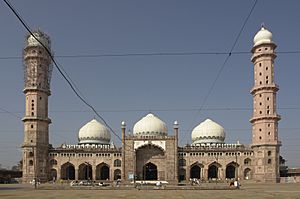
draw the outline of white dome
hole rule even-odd
[[[79,131],[78,137],[79,143],[80,144],[109,144],[111,137],[111,135],[109,129],[101,123],[99,122],[95,119],[93,119],[82,127]]]
[[[261,30],[258,31],[253,40],[254,46],[256,46],[262,44],[266,44],[273,43],[272,40],[272,34],[269,30],[265,29],[262,25]]]
[[[206,119],[205,121],[201,123],[193,129],[192,134],[192,138],[193,144],[210,143],[224,143],[225,136],[225,132],[223,127],[215,122],[209,119]]]
[[[156,116],[151,113],[149,113],[136,123],[133,128],[133,135],[138,136],[152,136],[167,135],[168,129],[167,130],[167,125],[160,119]]]

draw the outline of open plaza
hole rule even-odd
[[[300,184],[298,183],[279,184],[251,183],[242,184],[241,189],[224,189],[229,185],[222,183],[218,184],[212,183],[205,183],[198,186],[194,186],[188,187],[194,189],[182,189],[182,187],[170,187],[166,186],[165,189],[156,189],[150,186],[144,189],[138,189],[126,187],[112,188],[113,187],[92,188],[94,187],[75,188],[71,187],[67,184],[62,185],[60,184],[42,184],[36,191],[33,186],[21,184],[10,185],[0,184],[0,199],[16,199],[20,198],[25,199],[34,199],[41,198],[45,199],[60,198],[68,199],[81,198],[120,198],[124,199],[141,198],[145,199],[150,198],[171,198],[175,199],[190,198],[209,198],[213,199],[245,198],[249,199],[254,198],[258,199],[271,198],[300,199]],[[213,188],[220,188],[218,189],[211,189]]]

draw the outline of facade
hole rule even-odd
[[[50,93],[51,61],[49,54],[51,50],[49,37],[40,31],[34,32],[34,36],[42,42],[37,42],[33,36],[27,36],[26,45],[24,50],[25,82],[26,111],[24,119],[23,166],[23,182],[27,182],[37,177],[42,181],[57,179],[70,180],[86,180],[109,181],[120,179],[125,183],[129,183],[134,180],[165,181],[172,184],[193,179],[198,179],[202,181],[222,181],[235,179],[246,180],[254,180],[260,182],[279,182],[279,149],[281,144],[278,138],[278,122],[280,118],[276,111],[276,95],[278,88],[274,81],[274,60],[276,56],[274,51],[276,47],[272,40],[272,33],[263,27],[255,36],[251,60],[254,65],[254,85],[251,91],[253,98],[253,115],[250,121],[252,125],[252,144],[245,145],[238,142],[230,144],[225,143],[225,131],[223,127],[211,119],[207,119],[195,127],[191,133],[192,139],[192,145],[182,147],[178,145],[180,131],[178,121],[174,122],[171,135],[165,122],[151,112],[134,124],[132,133],[126,132],[126,123],[121,121],[122,147],[116,147],[111,141],[111,132],[106,126],[94,119],[89,122],[79,130],[78,143],[73,145],[64,144],[54,149],[49,143],[49,132],[48,127],[51,122],[48,116],[48,105],[47,100]]]

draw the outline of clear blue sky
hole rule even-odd
[[[84,58],[56,58],[61,66],[66,70],[82,93],[116,131],[120,135],[120,122],[125,120],[129,129],[133,128],[134,123],[151,110],[166,122],[172,135],[172,122],[177,119],[180,124],[180,144],[183,145],[189,142],[192,128],[207,118],[212,118],[226,129],[226,143],[232,143],[238,140],[245,144],[251,143],[251,125],[249,121],[252,114],[252,97],[249,92],[253,84],[253,67],[250,61],[250,54],[231,55],[204,108],[210,109],[202,111],[195,117],[197,111],[181,111],[177,109],[195,109],[200,107],[224,60],[226,55],[158,56]],[[61,1],[57,0],[45,1],[24,1],[10,0],[31,28],[43,29],[51,38],[53,52],[57,55],[145,53],[170,52],[228,52],[232,45],[254,1],[230,0],[226,1],[208,0],[171,1],[120,0]],[[275,65],[275,78],[280,87],[277,103],[282,119],[279,125],[279,135],[282,142],[281,153],[291,166],[300,166],[299,152],[300,130],[300,98],[299,89],[300,81],[299,54],[278,54]],[[260,0],[239,39],[234,51],[250,51],[253,45],[252,40],[262,22],[273,32],[273,39],[278,45],[277,51],[289,51],[300,50],[300,42],[299,37],[300,1],[292,0],[284,1]],[[49,99],[49,116],[53,122],[50,126],[50,142],[55,146],[65,143],[76,144],[79,128],[93,118],[94,114],[82,104],[56,70],[54,70],[51,85],[52,94]],[[0,103],[0,108],[7,110],[22,118],[24,114],[24,104],[22,59],[0,59]],[[23,139],[23,122],[18,118],[0,110],[0,164],[4,167],[11,167],[21,159],[21,146]],[[2,0],[0,6],[0,57],[21,57],[24,40],[27,33]],[[220,110],[220,108],[240,108],[244,110]],[[119,140],[112,135],[113,142],[120,144]]]

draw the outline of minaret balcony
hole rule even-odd
[[[282,117],[278,114],[277,113],[270,115],[256,116],[257,117],[253,116],[250,120],[250,122],[253,123],[260,120],[275,120],[279,121],[281,118]]]
[[[256,85],[252,88],[250,92],[252,95],[257,92],[260,91],[269,90],[273,90],[271,91],[277,92],[279,90],[279,86],[277,84],[273,83],[274,84],[268,84]]]
[[[29,121],[36,121],[37,120],[46,122],[50,124],[51,123],[51,119],[49,118],[40,117],[36,116],[26,116],[22,118],[23,123],[24,122]]]

